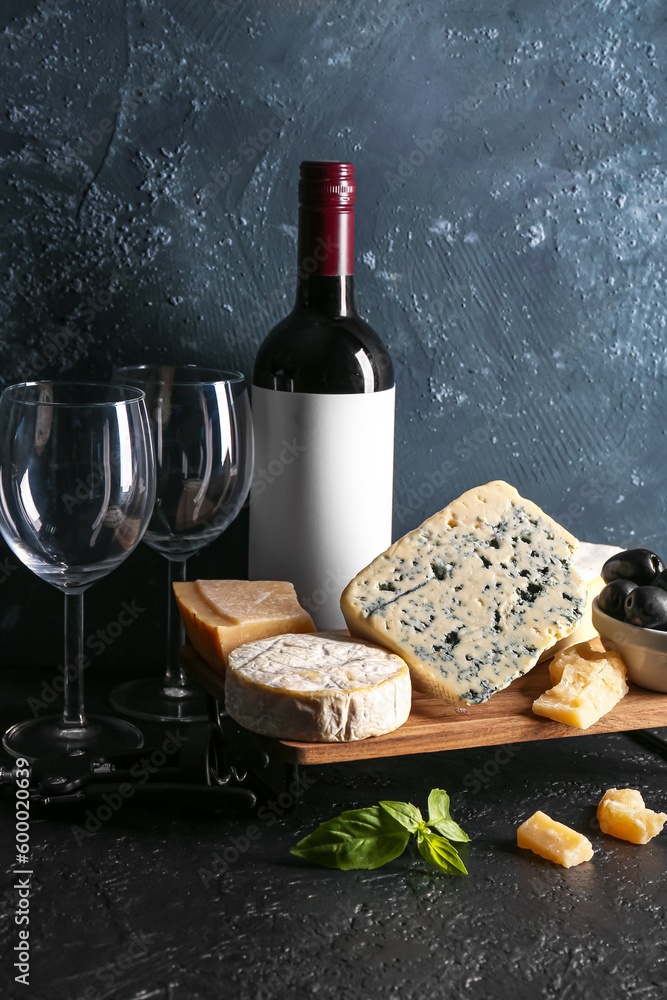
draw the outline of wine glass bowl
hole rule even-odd
[[[204,696],[188,687],[186,675],[178,663],[177,650],[185,639],[172,590],[173,581],[184,580],[186,559],[217,538],[237,516],[249,492],[254,456],[250,403],[242,373],[194,366],[139,365],[115,369],[113,381],[136,386],[145,392],[155,448],[156,488],[155,508],[143,540],[168,560],[167,666],[164,678],[144,678],[126,683],[112,692],[112,706],[137,719],[195,721],[206,718]]]
[[[124,387],[115,390],[121,405],[105,403],[100,394],[114,395],[107,386],[87,383],[47,383],[13,385],[5,390],[2,429],[2,448],[13,452],[12,465],[3,464],[0,485],[0,517],[7,526],[3,533],[14,553],[36,575],[64,592],[81,592],[117,567],[139,543],[149,502],[149,486],[152,481],[152,455],[140,406],[141,392]],[[127,447],[136,433],[145,440],[139,452]],[[96,413],[111,406],[97,430]]]
[[[236,372],[194,367],[138,366],[117,369],[113,377],[125,384],[138,384],[145,393],[155,441],[157,487],[155,509],[144,538],[147,544],[170,559],[187,558],[218,537],[236,517],[247,495],[252,467],[252,439],[248,400],[242,375]]]
[[[101,384],[45,381],[8,386],[0,400],[0,531],[16,556],[37,576],[65,593],[64,717],[35,719],[13,726],[2,741],[9,752],[31,758],[83,747],[107,753],[142,746],[142,733],[128,723],[109,717],[86,717],[83,705],[83,594],[90,585],[116,568],[139,543],[152,511],[155,491],[152,441],[143,391],[134,388]]]

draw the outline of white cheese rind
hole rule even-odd
[[[576,628],[586,603],[586,584],[571,567],[579,541],[505,482],[493,482],[468,492],[391,546],[353,579],[342,594],[341,605],[350,633],[380,644],[399,654],[409,664],[415,688],[459,705],[483,702],[533,667],[543,651]]]
[[[403,660],[384,649],[333,633],[283,635],[240,646],[231,652],[225,682],[225,708],[229,715],[246,728],[263,735],[304,742],[350,742],[390,732],[406,722],[411,706],[411,682],[408,668]]]

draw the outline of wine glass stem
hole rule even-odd
[[[176,602],[173,587],[173,582],[185,582],[186,576],[186,560],[168,560],[168,598],[167,621],[167,665],[164,684],[165,688],[187,688],[187,678],[178,661],[178,650],[185,642],[185,631]]]
[[[63,726],[81,728],[87,724],[84,709],[83,674],[85,660],[84,655],[84,639],[83,594],[65,593],[64,648],[64,695]]]

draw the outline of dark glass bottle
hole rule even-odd
[[[253,579],[287,579],[295,584],[300,599],[321,628],[344,627],[337,601],[346,582],[391,542],[391,502],[393,459],[394,380],[392,361],[375,331],[357,315],[353,297],[354,169],[351,164],[319,161],[301,164],[297,293],[294,310],[268,334],[257,354],[253,380],[253,409],[256,445],[256,474],[251,497],[250,574]]]

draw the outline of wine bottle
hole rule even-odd
[[[249,578],[292,581],[303,606],[311,613],[319,630],[345,628],[339,605],[340,594],[350,579],[391,543],[395,389],[392,362],[375,331],[357,315],[353,294],[353,258],[355,183],[352,163],[309,161],[301,164],[296,304],[292,312],[274,327],[260,346],[254,368],[252,400],[256,456],[250,507]]]

